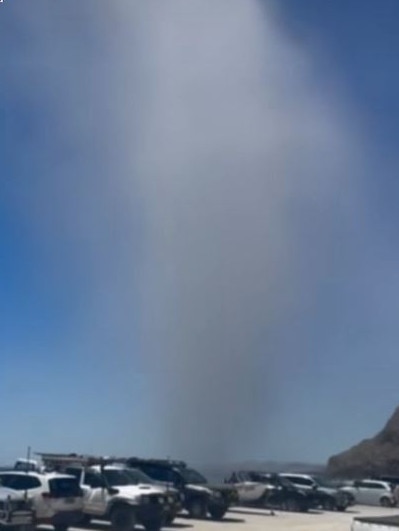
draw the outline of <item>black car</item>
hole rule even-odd
[[[313,497],[314,503],[314,508],[321,509],[330,510],[345,511],[348,507],[354,503],[354,499],[353,495],[339,487],[336,482],[331,481],[327,478],[317,477],[305,474],[282,473],[281,475],[293,483],[296,487],[306,491]]]
[[[270,488],[268,489],[265,497],[263,506],[267,508],[279,510],[301,512],[306,512],[313,507],[313,498],[306,492],[299,489],[288,480],[275,473],[270,473],[248,472],[248,476],[251,481],[267,484]]]
[[[141,470],[152,479],[156,481],[173,487],[181,492],[183,500],[183,507],[189,514],[193,518],[204,518],[209,514],[213,519],[218,520],[222,519],[230,506],[236,503],[238,498],[236,490],[230,486],[209,484],[207,480],[197,471],[188,467],[185,462],[156,459],[129,458],[126,461],[127,466]]]

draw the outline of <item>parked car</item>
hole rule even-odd
[[[238,501],[238,497],[236,489],[231,486],[209,484],[205,477],[195,470],[187,467],[186,463],[182,461],[176,461],[151,459],[130,458],[125,461],[129,467],[138,468],[157,482],[172,486],[181,492],[183,496],[183,506],[192,518],[204,518],[209,514],[213,519],[218,520],[222,519],[230,506]]]
[[[312,498],[308,493],[297,488],[288,480],[277,474],[270,474],[247,471],[242,471],[238,472],[234,472],[226,482],[234,485],[238,493],[240,503],[247,505],[258,506],[269,509],[306,512],[312,507]]]
[[[56,531],[66,531],[68,527],[76,525],[82,519],[83,497],[82,492],[77,481],[74,477],[55,473],[41,474],[34,472],[9,471],[7,472],[0,472],[0,481],[2,485],[6,487],[22,493],[26,493],[28,498],[32,501],[33,507],[35,514],[35,524],[48,524],[53,526]]]
[[[37,472],[42,472],[41,468],[36,460],[29,459],[23,458],[18,458],[15,463],[14,466],[14,470],[28,472],[26,471]]]
[[[164,489],[156,485],[146,484],[135,484],[128,473],[120,468],[111,466],[115,459],[71,454],[47,454],[40,454],[46,467],[66,471],[77,479],[83,491],[83,522],[88,522],[93,518],[110,522],[114,531],[131,531],[138,524],[142,525],[146,531],[157,531],[164,525],[169,509],[169,502],[173,495],[167,496]],[[106,473],[106,466],[110,467]]]
[[[119,489],[126,487],[130,488],[133,486],[146,492],[155,488],[156,492],[160,492],[164,495],[166,502],[163,509],[164,515],[162,524],[171,525],[175,518],[182,508],[182,500],[178,491],[173,488],[158,484],[140,470],[136,469],[131,469],[115,464],[111,465],[107,465],[102,468],[99,466],[90,467],[90,471],[103,476],[108,486]],[[68,467],[66,471],[80,478],[81,469]],[[85,520],[87,524],[91,515],[87,514]],[[88,477],[86,473],[86,482]],[[83,490],[85,488],[83,483]]]
[[[349,506],[354,504],[354,496],[348,491],[331,485],[327,482],[306,474],[282,473],[281,476],[286,478],[298,487],[311,493],[313,500],[314,508],[321,508],[325,510],[330,510],[345,511]]]
[[[34,513],[31,501],[27,497],[25,491],[24,494],[0,485],[0,529],[11,531],[26,531],[32,529],[33,531],[34,521]]]
[[[368,505],[379,505],[385,507],[391,507],[395,506],[395,501],[391,486],[388,482],[377,480],[372,480],[367,479],[363,480],[357,480],[353,482],[351,486],[343,487],[343,490],[353,495],[356,503]]]

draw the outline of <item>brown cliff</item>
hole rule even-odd
[[[338,477],[369,477],[381,475],[399,475],[399,407],[398,407],[381,432],[372,438],[364,440],[358,444],[347,450],[330,458],[327,467],[327,471],[330,475]]]

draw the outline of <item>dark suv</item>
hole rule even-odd
[[[242,488],[244,494],[242,502],[249,505],[260,506],[264,508],[291,511],[306,512],[313,507],[313,499],[309,494],[296,487],[288,480],[275,473],[262,473],[254,471],[234,472],[226,482],[237,486],[239,495]],[[247,496],[249,492],[256,496],[259,494],[259,498],[252,498]],[[255,487],[257,483],[259,486],[264,485],[264,489],[260,490]]]
[[[171,486],[179,490],[183,496],[183,506],[192,518],[204,518],[209,514],[213,519],[218,520],[222,519],[230,506],[236,503],[238,499],[237,493],[234,487],[226,485],[211,485],[200,473],[193,469],[187,467],[186,463],[182,461],[176,461],[152,459],[129,458],[126,461],[127,466],[141,470],[155,481]]]

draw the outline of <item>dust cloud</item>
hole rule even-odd
[[[224,460],[252,448],[249,441],[263,436],[266,453],[268,417],[284,391],[284,375],[299,363],[306,347],[301,343],[300,322],[315,301],[320,280],[331,272],[331,258],[343,233],[341,251],[345,255],[350,227],[358,212],[356,200],[359,146],[349,113],[306,50],[295,46],[275,19],[272,4],[255,0],[177,0],[140,2],[116,0],[108,3],[87,1],[77,20],[78,2],[48,3],[36,1],[36,14],[29,18],[15,6],[21,24],[34,43],[33,49],[21,51],[21,60],[34,57],[47,91],[33,84],[30,98],[54,117],[56,134],[32,140],[51,153],[36,192],[26,199],[28,216],[36,232],[44,235],[61,270],[64,258],[53,251],[61,244],[71,258],[73,274],[85,285],[79,294],[82,310],[77,341],[109,357],[116,371],[141,371],[149,388],[143,402],[151,397],[151,414],[163,454],[206,462]],[[137,410],[144,405],[137,402],[128,406]]]

